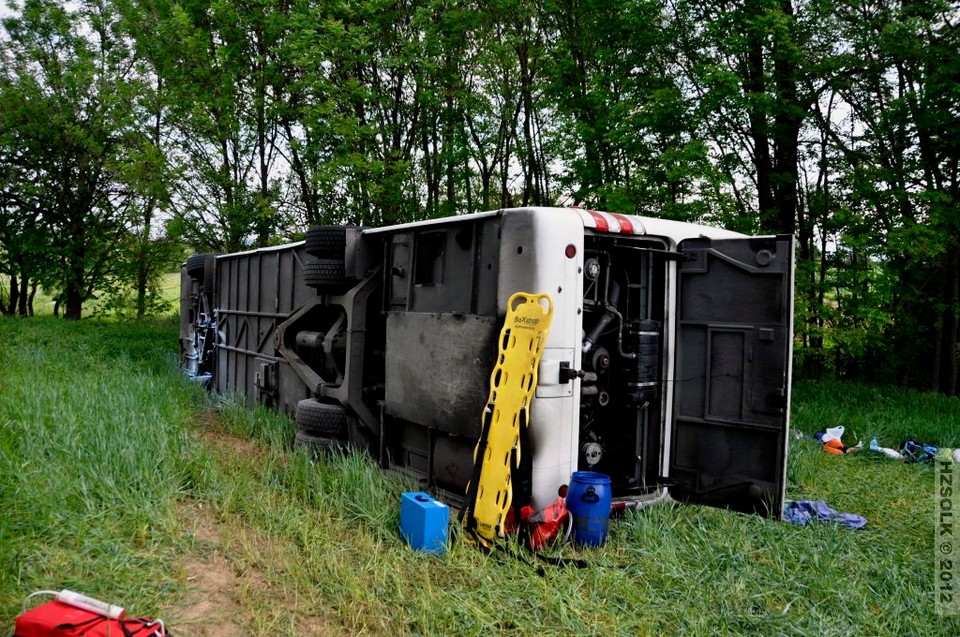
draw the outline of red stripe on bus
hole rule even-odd
[[[599,213],[590,210],[586,210],[594,219],[596,224],[596,230],[603,232],[609,231],[609,225],[606,219]]]
[[[609,213],[620,223],[621,233],[633,234],[634,228],[632,222],[625,216],[621,214],[613,213]]]

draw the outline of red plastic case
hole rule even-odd
[[[15,622],[14,637],[170,637],[160,625],[147,618],[130,618],[122,620],[110,619],[89,611],[72,606],[56,600],[51,600],[21,614]]]

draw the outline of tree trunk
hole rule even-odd
[[[33,317],[35,315],[34,308],[34,301],[38,287],[37,282],[32,282],[30,288],[30,292],[28,300],[28,312],[30,317]]]
[[[138,257],[137,288],[137,297],[136,301],[137,313],[137,320],[143,320],[146,310],[146,302],[149,274],[149,266],[146,246],[141,245]],[[149,237],[144,240],[149,241]]]
[[[6,313],[13,316],[16,312],[18,306],[19,292],[19,284],[17,276],[15,274],[11,274],[10,279],[10,290],[9,307]]]
[[[288,147],[290,154],[291,168],[296,176],[300,186],[301,195],[300,199],[304,206],[308,226],[319,224],[322,219],[318,208],[316,195],[309,175],[301,157],[291,124],[291,118],[285,116],[283,124],[288,141]],[[309,145],[308,140],[304,145]]]
[[[68,320],[77,320],[81,319],[83,299],[81,290],[74,283],[70,283],[67,287],[65,294],[65,308],[64,317]]]
[[[533,73],[529,67],[529,43],[525,40],[516,46],[520,68],[520,90],[523,106],[523,132],[525,156],[521,163],[524,176],[524,187],[522,201],[522,205],[542,205],[541,197],[536,185],[536,175],[539,171],[538,162],[534,150],[532,119],[534,110],[532,93]]]
[[[472,189],[472,180],[470,177],[470,170],[469,159],[464,158],[464,164],[463,171],[465,186],[465,196],[466,212],[469,214],[475,213]]]
[[[85,299],[85,294],[83,262],[84,252],[82,249],[74,254],[75,261],[71,264],[70,273],[63,296],[64,296],[65,307],[64,318],[68,320],[80,320],[82,312],[82,306]]]
[[[29,277],[21,272],[20,287],[18,298],[18,314],[24,317],[29,316],[28,306],[29,292]]]
[[[796,228],[797,192],[799,153],[799,136],[805,114],[803,106],[798,102],[797,85],[797,67],[796,52],[792,42],[787,43],[776,41],[773,48],[774,68],[778,107],[774,121],[774,181],[777,215],[776,233],[794,234]],[[790,0],[781,0],[780,7],[783,15],[790,23],[790,38],[793,39],[793,8]]]
[[[137,320],[141,320],[145,317],[149,281],[151,273],[150,252],[150,238],[154,203],[151,199],[144,203],[143,222],[143,227],[137,246],[137,261],[136,298]]]
[[[153,214],[156,201],[151,195],[145,202],[142,219],[143,224],[138,247],[137,296],[136,303],[138,320],[142,320],[146,312],[146,303],[149,283],[152,267],[150,261],[150,246]],[[160,150],[162,146],[162,112],[158,108],[154,115],[154,119],[151,131],[153,145]],[[157,95],[162,94],[163,86],[162,79],[157,79]]]
[[[439,119],[434,112],[430,112],[429,127],[424,134],[424,143],[425,161],[427,168],[427,215],[432,218],[439,215],[440,195],[441,188],[440,184],[439,157],[440,148],[439,141]]]
[[[748,3],[749,20],[747,26],[748,51],[743,73],[743,83],[745,95],[748,100],[748,111],[751,137],[754,144],[754,162],[756,173],[761,230],[768,232],[775,232],[776,218],[778,214],[773,194],[772,174],[773,170],[768,134],[767,108],[763,105],[766,89],[764,73],[763,33],[758,32],[760,26],[755,23],[762,7],[754,0]]]
[[[504,159],[500,173],[500,208],[512,207],[512,199],[509,192],[508,173],[508,167],[510,164],[512,153],[512,138],[507,138],[504,150]],[[519,114],[519,105],[516,113]]]
[[[936,380],[938,389],[944,395],[955,395],[957,391],[958,366],[957,361],[957,339],[958,325],[957,306],[959,287],[958,283],[960,262],[958,243],[954,240],[949,248],[945,259],[941,290],[941,304],[944,308],[941,317],[937,341],[939,346],[936,355],[938,359],[938,372]]]

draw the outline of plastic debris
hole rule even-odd
[[[823,432],[819,432],[814,436],[824,444],[825,444],[833,440],[841,440],[845,432],[845,428],[841,425],[833,427],[827,429]]]
[[[855,514],[838,512],[830,507],[822,499],[813,501],[789,501],[784,504],[783,515],[783,520],[796,525],[804,526],[813,521],[834,523],[840,526],[853,529],[861,529],[868,523],[865,517]]]
[[[533,551],[541,550],[553,539],[560,536],[562,530],[566,529],[563,538],[569,538],[571,527],[571,517],[567,509],[564,497],[558,497],[555,501],[539,512],[535,512],[529,505],[522,508],[521,513],[522,521],[526,526],[527,545]]]
[[[843,445],[842,438],[845,431],[843,425],[839,425],[817,433],[813,436],[822,444],[824,452],[836,455],[844,455],[860,449],[863,445],[851,446]]]
[[[904,458],[909,462],[918,462],[927,463],[932,462],[938,452],[938,447],[921,443],[911,440],[907,440],[902,445],[900,451]]]
[[[885,447],[880,447],[875,436],[873,437],[868,448],[872,451],[879,453],[896,460],[904,460],[904,456],[899,452],[894,449]]]

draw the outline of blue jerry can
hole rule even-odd
[[[401,535],[414,550],[429,553],[442,554],[446,553],[448,526],[449,522],[449,507],[445,504],[436,500],[425,492],[402,493],[400,513],[400,525]]]

